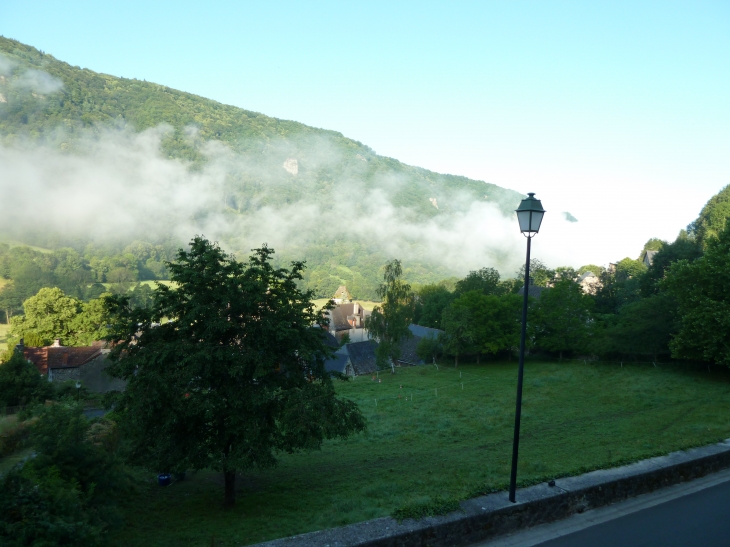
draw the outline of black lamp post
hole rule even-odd
[[[529,284],[531,238],[538,233],[545,211],[542,207],[540,200],[534,199],[534,193],[528,193],[528,197],[522,200],[516,212],[521,232],[527,239],[527,248],[525,270],[521,334],[519,360],[519,366],[514,435],[512,460],[510,481],[509,500],[514,503],[515,497],[520,426],[523,378],[527,315]]]
[[[77,402],[79,402],[80,389],[81,385],[80,381],[76,381],[75,386],[77,390]]]

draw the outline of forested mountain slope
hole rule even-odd
[[[259,114],[149,82],[110,76],[75,67],[17,41],[0,37],[0,127],[2,194],[14,193],[15,210],[2,210],[1,237],[52,248],[70,246],[81,252],[88,243],[113,245],[117,253],[135,239],[160,244],[186,241],[197,232],[214,237],[235,252],[243,253],[266,241],[285,259],[308,260],[308,284],[323,295],[344,281],[358,297],[371,296],[382,261],[395,256],[406,260],[406,274],[414,281],[431,281],[479,265],[504,266],[510,249],[495,241],[483,258],[461,261],[468,249],[459,246],[472,236],[472,218],[512,213],[522,196],[514,191],[463,177],[439,174],[380,156],[363,144],[337,133]],[[18,208],[38,210],[35,222],[28,222],[16,212]],[[46,195],[58,205],[43,210]],[[439,252],[439,247],[450,247],[452,252]],[[60,216],[64,208],[72,213]]]

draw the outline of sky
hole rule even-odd
[[[31,45],[74,65],[113,75],[145,79],[258,112],[340,132],[373,148],[377,153],[440,172],[467,176],[524,192],[536,192],[549,214],[533,248],[538,254],[542,239],[565,237],[565,247],[592,249],[580,257],[601,264],[637,254],[650,236],[671,240],[695,218],[706,201],[730,182],[730,1],[599,2],[556,1],[522,2],[242,2],[108,2],[5,0],[0,5],[0,34]],[[558,222],[565,210],[579,220],[569,230]]]

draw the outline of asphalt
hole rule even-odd
[[[472,547],[678,547],[729,547],[730,541],[730,469],[689,482],[680,484],[609,506],[575,515],[563,520],[529,529],[515,534],[476,544]]]

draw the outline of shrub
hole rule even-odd
[[[42,401],[52,396],[53,390],[52,385],[41,375],[33,364],[26,360],[22,354],[15,351],[8,361],[0,365],[0,406],[15,406],[26,405]]]
[[[80,406],[72,403],[58,403],[37,409],[38,418],[30,428],[30,440],[36,451],[35,456],[6,473],[0,480],[0,544],[10,546],[35,546],[68,545],[91,547],[102,545],[108,528],[117,518],[113,500],[126,485],[126,478],[116,453],[117,444],[116,425],[112,422],[103,420],[92,424],[84,417]]]
[[[29,429],[26,422],[21,422],[3,431],[0,435],[0,458],[4,457],[11,454],[19,449],[23,447],[29,436]]]

